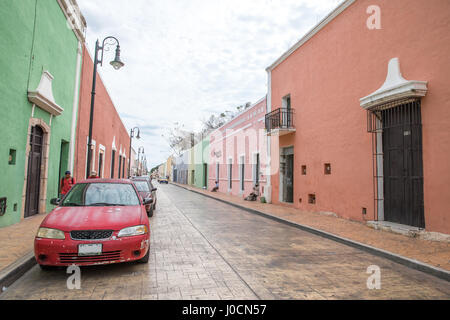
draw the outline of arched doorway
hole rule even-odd
[[[24,216],[29,217],[39,213],[40,190],[41,174],[41,167],[43,150],[44,138],[44,133],[43,129],[39,126],[34,126],[31,128],[30,143],[30,151],[28,159],[28,166],[27,185],[26,190],[25,209]]]

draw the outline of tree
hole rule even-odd
[[[195,142],[195,132],[191,131],[185,130],[183,125],[176,122],[174,128],[169,129],[166,135],[162,135],[168,142],[170,147],[174,151],[177,156],[181,155],[183,151],[189,149]]]

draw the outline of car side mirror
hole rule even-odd
[[[145,198],[143,202],[145,204],[143,205],[148,205],[153,203],[153,199],[151,198]]]
[[[52,198],[50,202],[52,205],[59,206],[59,205],[61,201],[61,199],[57,198]]]
[[[153,192],[157,191],[157,188],[153,188],[152,191]]]

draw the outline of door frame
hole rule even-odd
[[[391,222],[385,219],[385,186],[384,150],[383,140],[384,136],[383,123],[379,117],[374,115],[374,112],[379,111],[376,109],[368,110],[368,124],[369,126],[368,131],[372,133],[373,137],[372,143],[373,147],[374,175],[375,213],[373,218],[377,221],[382,221]],[[407,103],[411,103],[417,99],[420,106],[420,113],[421,111],[421,100],[416,98],[412,98],[410,99],[404,99],[396,101],[385,106],[384,108],[380,107],[380,109],[388,109],[397,107]],[[423,212],[423,217],[424,224],[423,229],[425,229],[425,212]],[[421,143],[422,150],[421,151],[423,156],[423,139]],[[422,123],[421,125],[421,130],[423,130]],[[423,169],[423,161],[422,163],[422,171]]]
[[[39,208],[38,213],[41,214],[46,212],[47,196],[48,172],[51,129],[51,127],[41,119],[34,118],[30,118],[28,127],[25,151],[24,178],[23,188],[22,193],[22,198],[21,219],[25,219],[25,205],[27,188],[28,174],[28,165],[29,157],[31,149],[30,143],[31,133],[31,128],[35,126],[39,126],[43,131],[43,136],[42,157],[41,162],[40,183],[39,204]]]
[[[295,152],[294,145],[292,145],[288,146],[280,147],[279,156],[279,202],[289,204],[295,203],[294,202],[286,202],[283,200],[284,191],[283,193],[284,185],[283,179],[284,175],[281,172],[281,157],[292,155],[293,157],[293,162],[294,162],[292,170],[292,185],[293,189],[292,194],[293,200],[294,198],[294,186],[295,170],[294,172],[295,166]]]

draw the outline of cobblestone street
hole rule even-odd
[[[44,272],[37,265],[3,293],[0,299],[200,299],[421,299],[450,299],[450,284],[445,281],[359,250],[256,215],[172,185],[158,185],[158,198],[157,209],[151,221],[151,257],[148,264],[133,263],[81,268],[81,290],[69,290],[66,283],[69,276],[64,268]],[[368,276],[367,268],[372,265],[378,266],[381,271],[381,289],[367,289]]]

